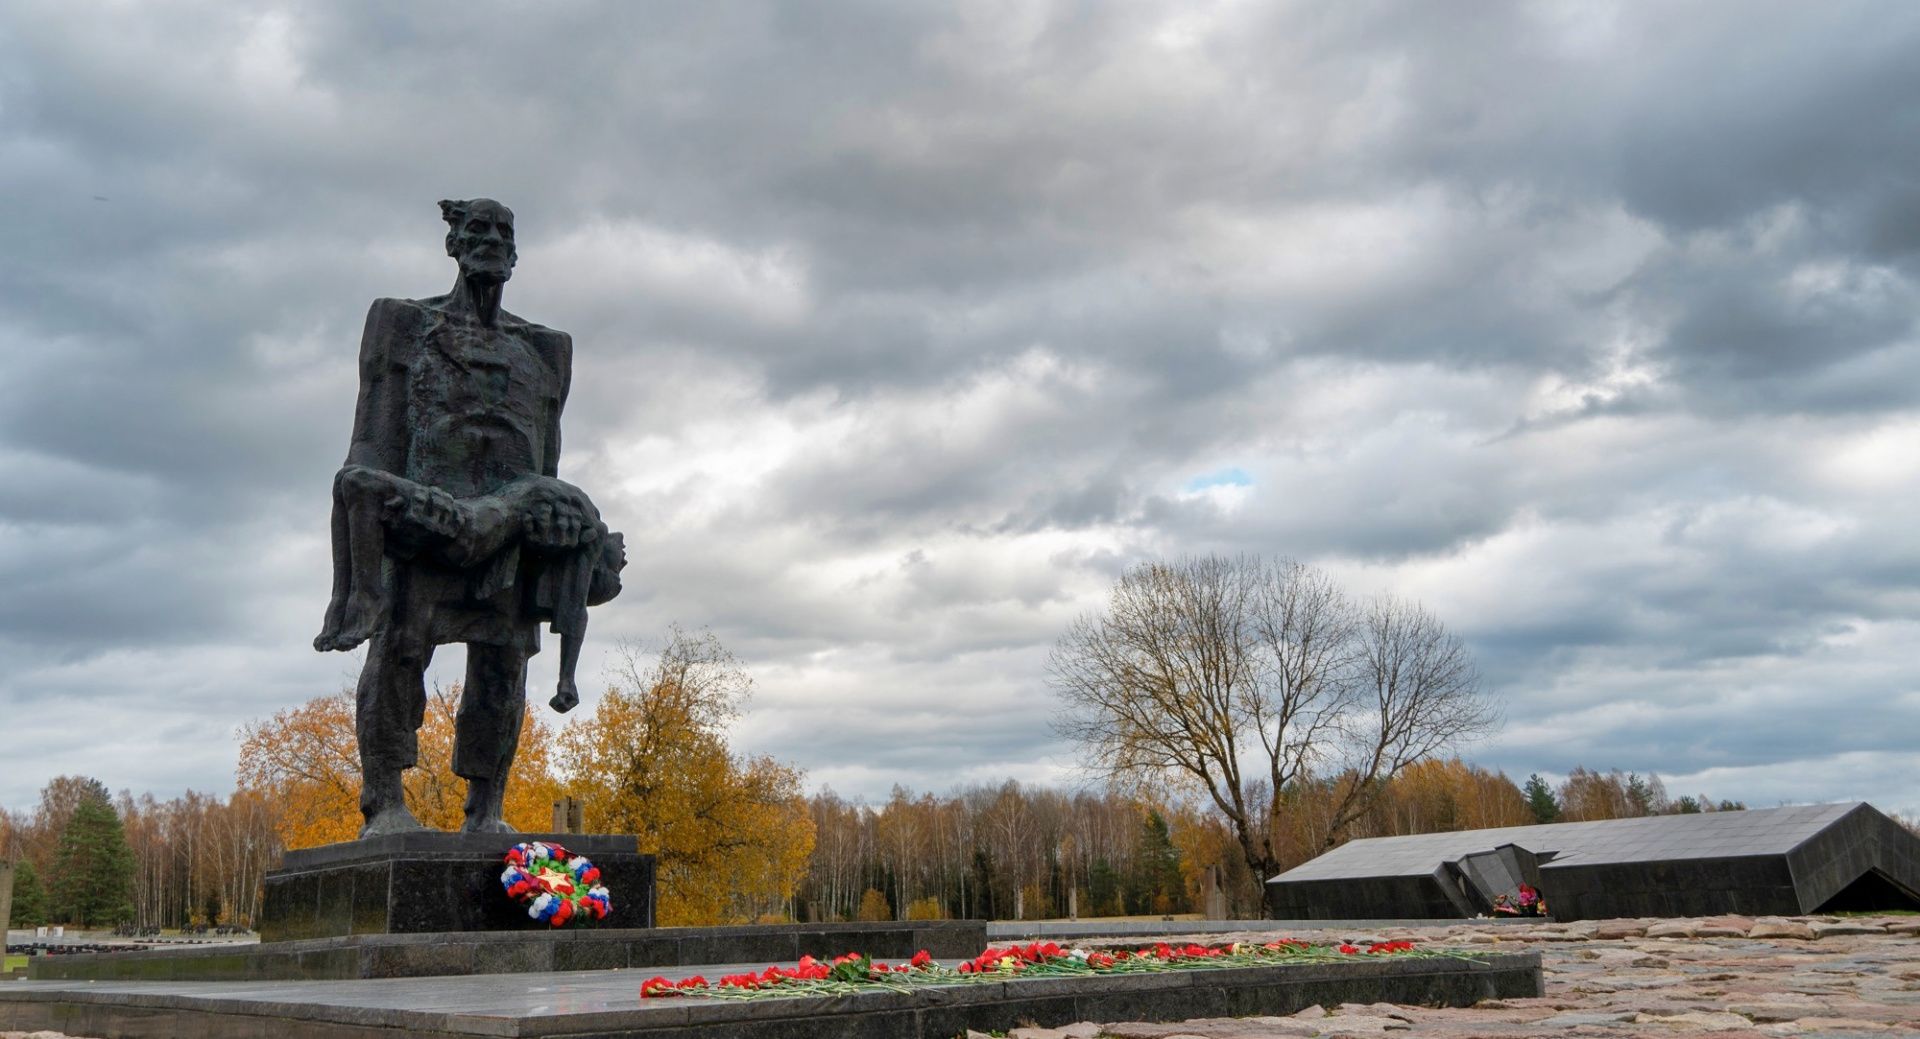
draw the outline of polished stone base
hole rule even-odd
[[[266,874],[260,932],[264,943],[356,935],[550,930],[547,925],[528,916],[524,907],[506,897],[500,882],[504,852],[518,842],[537,840],[555,842],[587,857],[600,869],[615,909],[605,927],[650,928],[654,921],[654,857],[638,853],[633,835],[494,835],[420,831],[288,852],[281,868]]]
[[[859,949],[879,958],[904,959],[923,949],[939,958],[968,959],[988,947],[983,921],[765,925],[636,929],[594,928],[498,933],[478,932],[355,936],[194,949],[33,957],[28,970],[34,980],[131,980],[180,981],[347,980],[637,968],[654,969],[716,963],[792,963],[805,954],[825,958]]]
[[[685,1039],[721,1035],[737,1039],[806,1039],[853,1036],[892,1039],[951,1039],[968,1031],[1003,1032],[1024,1024],[1056,1026],[1078,1021],[1178,1021],[1198,1018],[1291,1014],[1312,1005],[1383,1002],[1435,1006],[1468,1006],[1486,998],[1539,997],[1544,992],[1540,954],[1485,954],[1476,961],[1443,958],[1387,959],[1096,977],[1034,979],[834,997],[744,1001],[639,998],[639,971],[382,981],[209,984],[16,982],[0,988],[0,1030],[52,1029],[104,1039],[189,1036],[217,1039],[391,1039],[397,1036],[591,1036],[597,1039]],[[701,968],[710,978],[730,968]],[[670,978],[694,971],[659,970]]]

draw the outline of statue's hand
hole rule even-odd
[[[537,551],[560,553],[573,550],[596,539],[600,533],[600,524],[590,503],[577,495],[549,493],[539,496],[524,513],[523,532],[526,542]]]
[[[549,700],[549,704],[556,712],[565,713],[569,711],[579,703],[579,697],[576,684],[572,680],[562,677],[559,682],[556,694]]]
[[[407,519],[429,532],[449,539],[458,537],[462,527],[461,509],[457,500],[445,491],[429,486],[417,486],[410,490],[410,496],[397,493],[386,503],[390,513],[403,512]]]

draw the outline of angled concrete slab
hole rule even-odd
[[[1484,913],[1500,885],[1526,880],[1539,888],[1556,920],[1723,915],[1789,915],[1834,909],[1920,909],[1920,840],[1868,804],[1846,803],[1500,828],[1355,840],[1267,881],[1269,909],[1275,918],[1460,918],[1465,906]]]

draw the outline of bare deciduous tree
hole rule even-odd
[[[1332,783],[1332,809],[1321,825],[1326,846],[1372,805],[1386,781],[1409,765],[1492,730],[1498,714],[1480,694],[1477,672],[1462,642],[1426,609],[1388,596],[1356,606],[1325,573],[1297,562],[1209,556],[1133,567],[1115,583],[1106,611],[1078,619],[1058,641],[1049,660],[1049,679],[1064,701],[1055,730],[1083,746],[1092,769],[1122,786],[1140,789],[1171,782],[1205,797],[1225,816],[1255,877],[1262,881],[1279,869],[1272,835],[1286,807],[1279,793],[1300,782]]]

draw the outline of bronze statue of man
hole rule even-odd
[[[464,831],[508,833],[501,806],[524,715],[526,660],[538,651],[543,620],[561,637],[560,680],[550,705],[564,713],[579,702],[574,675],[588,608],[616,596],[625,548],[583,492],[557,478],[561,413],[570,385],[572,342],[567,334],[528,322],[501,309],[502,291],[516,260],[512,211],[490,199],[441,202],[448,253],[460,266],[452,292],[422,300],[378,299],[370,308],[360,349],[360,387],[349,454],[333,485],[333,595],[315,649],[322,651],[370,647],[357,687],[356,728],[362,772],[362,838],[422,828],[405,804],[401,774],[415,763],[425,701],[424,674],[436,646],[459,641],[467,646],[466,673],[456,723],[453,771],[468,781]]]

